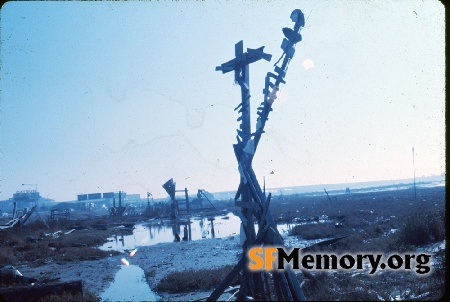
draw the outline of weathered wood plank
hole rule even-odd
[[[239,201],[235,201],[235,206],[249,209],[258,210],[259,208],[260,207],[256,204],[252,202],[245,202]]]
[[[214,290],[206,301],[217,301],[217,300],[222,294],[227,287],[231,282],[244,267],[246,263],[246,256],[244,255],[233,269],[222,282],[218,287]]]
[[[290,270],[285,270],[284,273],[289,287],[293,297],[294,302],[295,301],[305,301],[305,297],[299,283],[297,278],[294,272]]]

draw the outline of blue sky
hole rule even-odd
[[[240,88],[233,83],[233,75],[215,71],[215,67],[234,57],[234,44],[241,40],[250,48],[265,46],[265,51],[273,55],[272,62],[260,61],[250,65],[250,76],[253,130],[256,122],[256,109],[261,102],[265,76],[281,54],[282,28],[294,26],[289,17],[293,9],[300,8],[305,14],[306,24],[301,32],[304,40],[298,43],[279,97],[275,103],[252,165],[261,182],[264,175],[268,187],[413,178],[412,147],[415,148],[416,176],[445,173],[445,78],[444,7],[437,1],[225,1],[60,2],[8,2],[1,8],[1,57],[0,200],[10,198],[15,191],[32,188],[21,183],[37,184],[41,195],[59,201],[76,199],[77,194],[120,190],[144,196],[148,190],[156,197],[166,197],[162,184],[173,177],[180,189],[186,187],[193,192],[201,188],[211,192],[237,190],[239,176],[232,146],[235,141],[238,114],[232,110],[240,103]],[[305,69],[304,60],[314,61],[314,68]]]

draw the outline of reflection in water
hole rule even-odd
[[[181,242],[182,237],[186,238],[185,227],[187,228],[187,240],[198,240],[204,238],[222,238],[239,234],[240,218],[231,213],[224,216],[216,216],[214,221],[204,216],[193,217],[186,221],[170,221],[154,220],[150,223],[136,224],[132,235],[122,234],[110,238],[109,242],[99,248],[103,250],[132,250],[138,246],[144,246],[167,242],[173,242],[178,236]]]
[[[182,239],[184,240],[182,241],[186,241],[188,240],[190,236],[188,236],[188,232],[187,225],[184,225],[184,235]]]
[[[182,240],[184,241],[188,241],[192,240],[192,229],[191,224],[197,224],[189,219],[186,221],[172,221],[171,223],[172,229],[172,233],[174,237],[174,242],[178,242]],[[207,218],[207,220],[210,221],[211,230],[209,232],[208,227],[204,222],[206,218],[202,217],[198,220],[198,224],[202,233],[202,238],[207,238],[211,234],[211,238],[215,238],[214,222],[215,218]],[[149,229],[153,227],[152,225],[148,225]],[[183,226],[183,232],[181,233],[181,226]],[[184,235],[181,239],[180,235]],[[193,227],[196,229],[196,226]]]
[[[152,225],[148,225],[151,226],[147,229],[149,229],[150,236],[150,239],[152,239],[160,235],[163,228],[165,228],[162,221],[159,221],[159,222]],[[155,232],[156,230],[157,234]]]
[[[110,238],[109,242],[100,247],[103,250],[132,250],[138,246],[145,246],[168,242],[173,242],[178,235],[179,241],[186,237],[186,229],[187,231],[187,240],[196,240],[212,238],[223,238],[235,235],[239,235],[241,222],[240,218],[232,213],[228,213],[227,215],[223,216],[207,217],[203,216],[193,217],[186,221],[163,221],[158,219],[148,223],[136,224],[134,231],[131,235],[120,235]],[[294,225],[278,225],[279,232],[283,234],[287,232],[289,228]],[[255,228],[257,231],[257,224]]]
[[[100,296],[101,301],[156,301],[161,300],[159,296],[152,292],[145,280],[144,271],[139,266],[133,265],[123,265],[116,275],[114,281]]]
[[[178,242],[180,241],[181,229],[181,225],[183,225],[183,235],[182,240],[185,241],[192,240],[191,222],[189,219],[187,222],[183,222],[175,221],[171,222],[172,227],[172,231],[174,238],[174,242]],[[149,225],[149,229],[153,226]]]
[[[192,240],[192,232],[191,225],[189,222],[188,229],[189,240]]]
[[[119,243],[120,241],[123,248],[124,244],[124,235],[122,234],[120,235],[113,235],[114,238],[117,246],[119,246]]]
[[[174,242],[179,242],[180,240],[179,234],[180,232],[180,225],[178,223],[174,222],[172,222],[172,232],[174,236]]]

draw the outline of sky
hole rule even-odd
[[[233,73],[216,72],[214,68],[234,57],[234,44],[243,39],[245,49],[265,46],[264,51],[273,55],[271,62],[261,60],[250,65],[252,132],[256,124],[256,109],[263,100],[264,77],[281,55],[282,28],[294,26],[289,16],[294,9],[302,9],[306,23],[289,68],[254,158],[253,167],[260,183],[265,179],[267,188],[307,185],[405,179],[417,176],[439,175],[445,172],[445,35],[444,6],[438,1],[323,1],[232,1],[106,1],[8,2],[1,7],[0,200],[9,199],[15,191],[38,188],[41,196],[59,201],[76,200],[78,194],[118,191],[140,194],[143,199],[149,191],[156,198],[168,196],[161,185],[172,177],[180,190],[186,187],[192,194],[199,189],[215,192],[237,190],[240,178],[232,145],[236,142],[237,112],[232,110],[241,102],[240,87],[233,82]]]

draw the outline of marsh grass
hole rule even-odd
[[[307,279],[301,274],[297,274],[299,282],[303,282],[302,289],[308,300],[315,301],[392,301],[397,299],[414,300],[437,300],[442,299],[445,293],[445,267],[441,265],[436,268],[433,273],[425,277],[416,275],[414,272],[406,272],[394,271],[388,272],[378,275],[361,274],[356,276],[350,272],[339,272],[331,274],[326,272],[322,272],[314,274],[314,279]],[[422,296],[423,298],[417,299],[416,296]]]
[[[58,295],[57,294],[49,295],[45,297],[38,300],[38,302],[100,302],[100,299],[93,294],[89,292],[87,292],[83,294],[83,295],[79,293],[74,295],[69,293],[65,293]]]
[[[401,228],[398,236],[389,246],[391,250],[401,252],[413,249],[419,246],[435,242],[441,241],[445,239],[445,211],[440,211],[416,212],[408,217]]]
[[[297,225],[293,228],[289,234],[289,235],[294,236],[299,236],[302,238],[307,240],[310,239],[328,238],[341,236],[349,233],[348,229],[340,228],[335,227],[334,223],[318,223],[316,224]]]
[[[219,285],[233,268],[233,265],[229,265],[219,268],[200,270],[190,270],[171,273],[162,278],[156,286],[155,288],[157,292],[167,292],[171,293],[190,292],[200,290],[209,290]],[[233,281],[236,282],[237,278]]]
[[[34,221],[21,228],[20,227],[3,230],[0,230],[0,267],[7,265],[14,265],[18,263],[28,262],[34,266],[38,266],[47,262],[56,261],[91,260],[107,257],[111,254],[115,255],[120,253],[113,251],[107,252],[96,248],[100,245],[107,242],[107,238],[111,236],[111,230],[103,231],[88,229],[77,230],[69,234],[64,234],[73,224],[73,222],[67,221],[53,221],[49,222],[50,230],[40,221]],[[88,225],[88,222],[77,222],[78,225]],[[62,231],[56,236],[50,235],[58,231]]]

